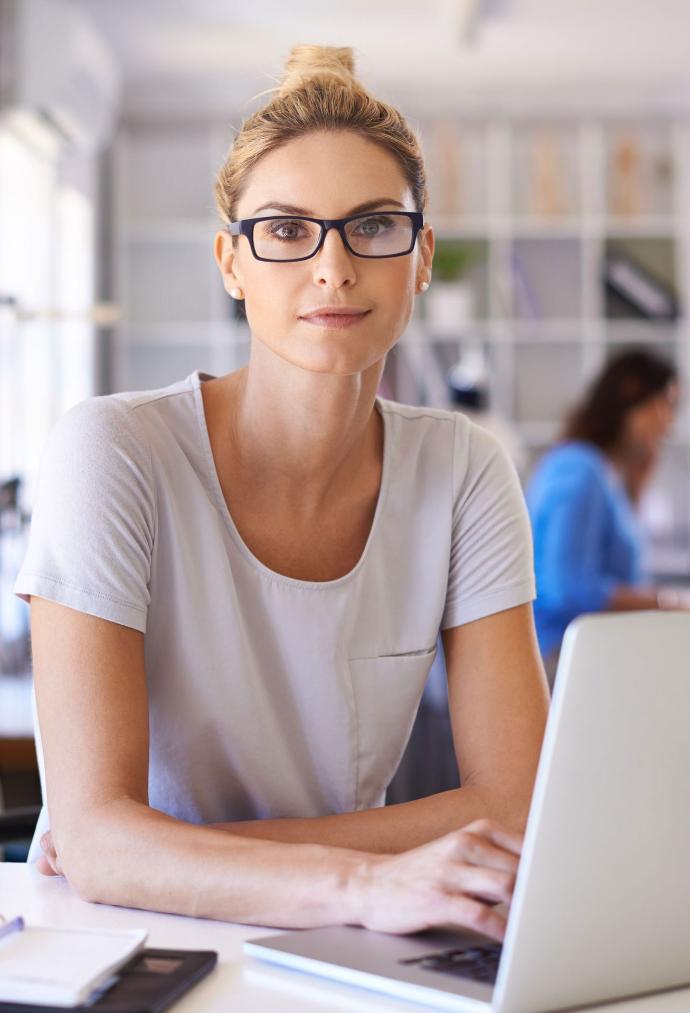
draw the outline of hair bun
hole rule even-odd
[[[305,85],[308,81],[317,78],[329,78],[350,88],[355,83],[353,50],[348,47],[333,47],[301,44],[293,47],[286,62],[284,75],[277,94],[282,96]]]

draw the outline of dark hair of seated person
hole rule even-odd
[[[634,408],[651,398],[664,392],[678,377],[675,367],[653,352],[641,349],[624,351],[612,358],[603,371],[595,380],[567,420],[562,437],[566,440],[577,440],[591,443],[607,452],[616,447],[623,432],[626,416]]]

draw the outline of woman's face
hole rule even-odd
[[[648,398],[629,411],[625,424],[625,436],[630,443],[645,450],[655,451],[668,434],[674,422],[679,396],[678,384],[673,380],[664,390]]]
[[[215,251],[226,289],[241,288],[252,335],[285,360],[306,370],[344,375],[360,372],[382,359],[404,331],[412,311],[414,297],[421,281],[429,281],[434,240],[431,229],[426,225],[410,255],[381,259],[362,259],[347,251],[336,229],[329,230],[317,255],[301,262],[274,263],[255,260],[246,236],[239,237],[234,251],[228,232],[218,232]],[[352,131],[312,133],[291,141],[264,156],[252,170],[235,215],[240,219],[289,213],[331,219],[341,218],[361,210],[414,210],[409,187],[395,158],[385,150]],[[327,327],[303,318],[319,307],[345,306],[367,312],[346,328]]]

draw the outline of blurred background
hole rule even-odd
[[[254,96],[275,85],[290,47],[299,42],[353,46],[364,85],[401,108],[423,139],[430,187],[429,217],[439,240],[431,290],[417,301],[417,315],[387,362],[381,393],[401,401],[444,407],[480,406],[502,432],[525,482],[542,452],[556,439],[564,413],[617,348],[651,346],[676,364],[684,381],[690,371],[688,242],[690,238],[690,7],[685,0],[381,0],[253,0],[0,0],[0,779],[8,808],[39,799],[30,722],[28,608],[10,593],[22,557],[41,451],[51,426],[74,403],[92,395],[168,385],[198,368],[217,375],[238,368],[248,359],[248,330],[236,304],[224,293],[213,257],[213,179],[240,123],[262,100]],[[663,580],[681,580],[690,574],[690,428],[685,400],[640,510],[649,538],[651,572]]]

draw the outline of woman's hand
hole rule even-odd
[[[40,845],[44,853],[37,861],[37,868],[42,874],[50,876],[59,876],[64,875],[61,868],[51,832],[47,831],[40,839]]]
[[[362,925],[369,929],[399,934],[414,932],[450,923],[470,929],[500,941],[504,938],[507,916],[494,908],[497,903],[509,904],[512,898],[523,837],[504,829],[488,819],[481,819],[425,845],[395,856],[383,856],[367,863],[363,873],[353,887],[360,892],[356,899]]]

